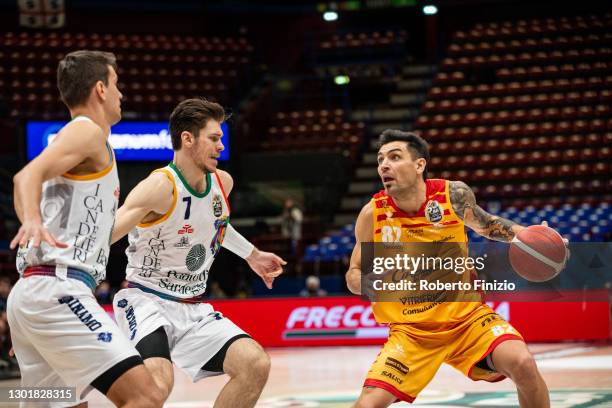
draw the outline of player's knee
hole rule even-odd
[[[153,374],[154,381],[158,388],[164,401],[167,399],[172,391],[174,384],[174,379],[173,372],[171,371],[168,373],[162,373],[158,372]]]
[[[163,405],[167,397],[157,384],[153,383],[146,387],[140,389],[129,396],[124,406],[126,408],[141,408],[150,407],[161,408]]]
[[[162,407],[166,399],[167,398],[159,387],[151,387],[148,392],[138,397],[134,403],[127,405],[131,408],[133,407],[135,408]]]
[[[166,401],[167,399],[170,395],[172,391],[173,387],[173,379],[169,379],[171,380],[168,382],[158,383],[158,387],[161,394],[162,401]]]
[[[269,355],[264,351],[262,351],[253,356],[250,362],[250,367],[251,375],[261,380],[267,380],[270,371],[271,365],[271,361]]]
[[[247,381],[252,382],[257,381],[262,383],[266,383],[269,373],[271,364],[269,355],[260,347],[249,347],[244,349],[243,349],[240,355],[240,363],[237,365],[235,361],[229,364],[224,365],[226,375],[227,374],[233,378],[242,378]]]
[[[533,357],[529,353],[525,352],[526,353],[522,353],[515,358],[509,369],[510,376],[514,382],[519,383],[525,384],[534,383],[537,376],[538,375],[537,366]]]

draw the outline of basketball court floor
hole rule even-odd
[[[273,359],[270,378],[257,407],[262,408],[325,408],[348,407],[357,397],[366,373],[379,350],[379,346],[360,347],[279,348],[267,350]],[[535,355],[541,371],[551,391],[552,408],[612,408],[612,346],[574,343],[530,344],[530,349]],[[513,384],[508,380],[496,383],[473,382],[449,366],[443,365],[435,378],[413,404],[397,403],[393,407],[461,408],[466,407],[490,408],[505,407],[519,407]],[[165,407],[170,408],[212,408],[214,399],[227,380],[225,376],[213,377],[194,384],[185,374],[176,369],[175,388]],[[97,390],[89,394],[89,407],[113,407]],[[19,380],[0,382],[0,386],[19,385]]]

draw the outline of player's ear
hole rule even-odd
[[[189,146],[193,143],[194,139],[192,134],[190,133],[192,132],[184,131],[181,134],[182,147],[186,145]]]
[[[420,158],[416,160],[416,169],[418,174],[422,174],[425,170],[426,165],[426,161],[424,158]]]
[[[94,86],[93,91],[95,94],[103,100],[107,99],[106,98],[105,89],[104,83],[101,81],[97,81]]]

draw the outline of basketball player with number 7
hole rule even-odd
[[[442,363],[451,365],[473,380],[496,382],[508,377],[516,384],[521,407],[550,408],[548,389],[520,333],[482,301],[456,302],[385,302],[372,303],[373,312],[377,322],[390,325],[389,337],[368,373],[361,394],[353,407],[386,407],[399,400],[412,402],[433,378]],[[365,205],[358,216],[355,229],[356,241],[346,278],[348,287],[354,294],[362,294],[361,242],[459,242],[467,250],[467,238],[464,225],[492,240],[510,242],[522,231],[528,232],[531,227],[527,228],[488,213],[477,205],[473,191],[463,182],[427,178],[427,168],[430,158],[427,143],[416,134],[394,130],[385,130],[379,138],[378,169],[384,188]],[[567,258],[565,246],[561,243],[563,254]]]
[[[156,170],[131,191],[118,211],[112,238],[113,243],[129,232],[127,276],[128,288],[120,291],[114,296],[114,311],[118,324],[139,352],[166,399],[173,388],[173,362],[190,376],[194,382],[207,377],[227,373],[230,378],[215,401],[215,407],[254,407],[268,378],[270,363],[268,355],[256,341],[207,303],[204,296],[210,267],[222,246],[243,258],[270,289],[286,262],[272,253],[259,251],[229,224],[230,209],[227,197],[233,186],[232,176],[216,167],[223,148],[221,123],[225,120],[225,112],[219,104],[201,99],[187,99],[177,105],[170,117],[170,130],[174,154],[174,160],[166,167]]]

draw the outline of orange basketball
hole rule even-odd
[[[534,225],[521,230],[515,237],[511,243],[509,251],[509,256],[510,262],[513,268],[520,276],[529,281],[534,282],[543,282],[551,279],[558,275],[565,266],[567,258],[567,249],[560,234],[553,229],[543,225]]]

